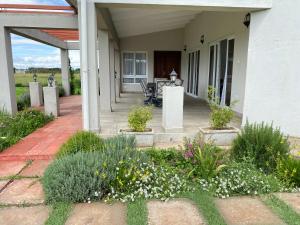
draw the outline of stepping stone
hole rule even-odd
[[[275,195],[282,200],[287,204],[293,208],[294,210],[300,214],[300,193],[276,193]]]
[[[44,197],[43,190],[41,184],[38,179],[22,179],[18,180],[15,180],[4,189],[0,194],[0,204],[21,204],[25,203],[34,204],[43,203],[44,201]]]
[[[258,198],[252,197],[248,197],[233,197],[226,199],[216,199],[216,205],[223,216],[227,224],[232,225],[275,225],[279,225],[284,224],[278,216],[272,213],[272,211],[262,202]]]
[[[187,200],[172,200],[167,202],[157,201],[151,201],[147,203],[148,211],[148,224],[151,225],[192,225],[190,224],[196,225],[200,225],[205,224],[204,220],[201,216],[199,212],[197,207],[191,202]]]
[[[124,204],[118,203],[111,205],[103,203],[98,202],[89,204],[87,203],[77,204],[74,208],[69,217],[65,225],[121,225],[126,225],[126,208]]]
[[[0,177],[4,177],[11,176],[18,174],[21,170],[26,164],[26,162],[24,161],[1,161],[0,164]]]
[[[48,166],[50,164],[51,160],[34,160],[28,167],[24,169],[21,173],[22,176],[42,176],[44,172]]]
[[[33,206],[29,207],[14,207],[0,208],[0,224],[7,225],[44,225],[47,219],[48,219],[49,213],[50,212],[49,207],[45,206]]]

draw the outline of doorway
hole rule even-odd
[[[168,75],[172,72],[173,68],[179,76],[176,78],[180,78],[181,62],[181,51],[154,51],[154,78],[160,78],[169,79],[171,75]]]
[[[200,50],[196,50],[198,51],[190,52],[188,55],[188,72],[187,89],[187,93],[195,97],[199,96],[198,95],[199,76],[200,58]]]
[[[215,92],[214,94],[219,100],[221,105],[225,105],[229,106],[231,102],[231,95],[232,79],[233,67],[234,45],[235,41],[232,37],[231,39],[224,39],[218,42],[211,44],[209,50],[209,81],[208,85],[214,88]]]

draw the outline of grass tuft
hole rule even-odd
[[[127,225],[147,225],[147,217],[148,213],[146,204],[145,200],[141,199],[137,199],[137,200],[133,202],[129,202],[127,208]]]
[[[64,225],[71,211],[72,207],[73,206],[69,203],[59,202],[61,203],[57,203],[52,206],[52,211],[49,216],[48,220],[46,221],[45,225]]]

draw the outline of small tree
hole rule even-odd
[[[232,119],[234,115],[234,113],[232,109],[232,103],[231,106],[221,106],[219,97],[214,93],[216,93],[215,88],[214,88],[210,86],[208,90],[208,96],[209,106],[211,110],[210,117],[210,123],[212,128],[215,129],[223,129],[227,128],[228,125]]]
[[[146,128],[147,122],[152,119],[152,107],[150,106],[144,106],[140,107],[135,107],[129,112],[128,119],[129,127],[135,132],[144,132]]]

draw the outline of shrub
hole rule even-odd
[[[289,158],[279,159],[279,160],[277,164],[277,169],[276,169],[278,177],[292,186],[299,187],[300,187],[300,161],[296,159],[295,159],[291,156],[287,157]]]
[[[200,185],[202,189],[208,191],[212,191],[214,195],[218,197],[223,198],[229,197],[235,195],[256,195],[280,191],[286,191],[285,185],[281,182],[273,175],[266,175],[262,170],[258,170],[255,166],[247,162],[241,163],[234,163],[221,171],[219,175],[214,178],[210,180],[200,179]]]
[[[20,111],[30,107],[31,106],[30,95],[27,91],[26,93],[25,93],[18,97],[17,101],[17,105],[18,111]]]
[[[220,99],[218,97],[214,97],[215,95],[215,90],[213,87],[209,87],[208,96],[209,104],[210,110],[211,108],[210,119],[210,123],[212,128],[215,129],[225,129],[233,118],[234,114],[233,110],[232,110],[231,106],[222,106],[218,103],[220,103]]]
[[[232,157],[238,161],[244,160],[246,158],[252,159],[257,168],[262,168],[266,172],[271,172],[275,170],[279,158],[286,158],[289,152],[289,144],[286,137],[284,137],[280,130],[270,125],[264,123],[258,124],[249,124],[248,121],[238,136],[233,142],[232,151]]]
[[[62,146],[57,154],[57,157],[60,158],[67,155],[71,154],[75,154],[78,152],[89,152],[93,151],[102,150],[103,148],[103,139],[102,139],[97,135],[95,133],[83,131],[80,131],[75,134],[65,143]]]
[[[65,91],[63,87],[61,86],[57,87],[59,88],[59,97],[61,97],[65,96]]]
[[[0,128],[1,126],[0,133],[0,151],[14,144],[22,138],[26,136],[34,131],[38,128],[43,126],[50,121],[53,120],[53,117],[44,115],[42,112],[34,110],[26,110],[18,112],[14,117],[9,115],[4,112],[0,112]]]
[[[135,132],[144,132],[146,128],[147,122],[152,119],[152,107],[148,106],[144,106],[142,107],[136,107],[132,109],[129,113],[128,118],[129,127]]]

